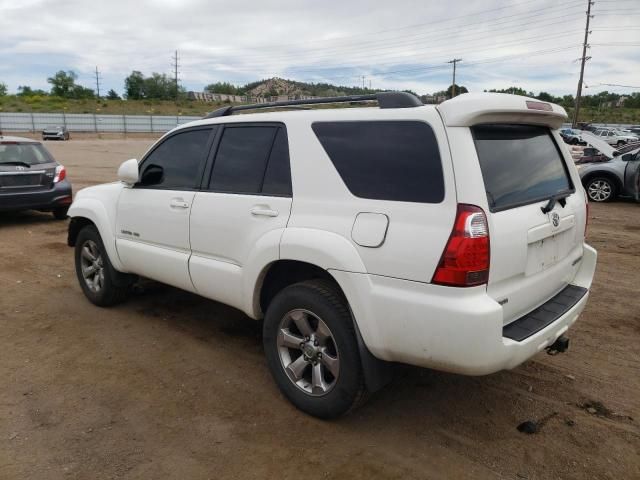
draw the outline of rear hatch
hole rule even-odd
[[[57,164],[40,143],[15,141],[0,141],[0,194],[23,193],[49,189],[52,187]]]
[[[491,249],[490,273],[487,289],[488,294],[503,306],[504,324],[509,323],[536,308],[558,293],[572,281],[579,266],[583,247],[586,210],[584,193],[569,171],[571,161],[564,147],[560,145],[560,137],[546,125],[495,123],[475,125],[470,127],[486,192]]]

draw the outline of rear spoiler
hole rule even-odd
[[[444,102],[436,107],[446,125],[452,127],[467,127],[479,124],[496,123],[505,123],[541,125],[556,129],[561,127],[567,118],[566,111],[561,106],[532,98],[516,95],[496,93],[481,93],[473,94],[469,93],[460,95]]]

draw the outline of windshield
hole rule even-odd
[[[472,128],[490,210],[495,212],[547,199],[551,196],[572,191],[572,187],[563,158],[554,141],[548,128],[524,125],[479,125]]]
[[[5,164],[25,164],[30,166],[39,164],[50,163],[54,161],[49,155],[42,145],[34,143],[0,143],[0,165]]]

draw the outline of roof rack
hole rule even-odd
[[[373,101],[377,101],[380,109],[399,108],[410,108],[424,105],[419,98],[412,94],[407,92],[381,92],[374,94],[316,98],[312,99],[271,102],[247,105],[227,106],[216,110],[208,114],[203,118],[212,118],[231,115],[236,112],[247,110],[267,109],[271,108],[288,107],[298,105],[308,105]]]

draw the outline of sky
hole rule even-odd
[[[456,83],[474,91],[515,86],[534,92],[545,91],[555,95],[575,94],[584,40],[587,0],[416,0],[357,0],[237,0],[230,2],[199,0],[54,0],[0,0],[0,80],[14,93],[21,84],[49,91],[46,79],[59,70],[73,70],[78,76],[77,83],[95,90],[95,68],[99,68],[101,93],[113,89],[122,94],[125,78],[133,70],[173,74],[172,57],[178,50],[180,83],[188,90],[201,91],[209,82],[226,81],[239,85],[274,76],[295,80],[352,86],[363,85],[384,89],[410,89],[422,94],[444,90],[451,84],[452,66],[446,62],[457,57]],[[586,95],[605,90],[623,93],[640,90],[640,11],[637,0],[597,0],[593,6],[585,75]]]

